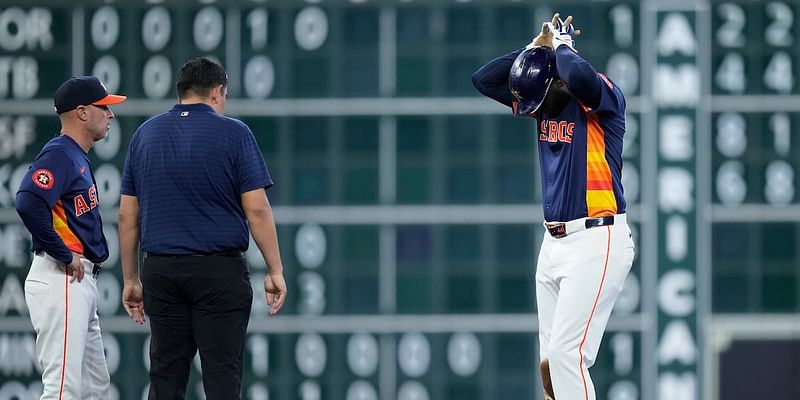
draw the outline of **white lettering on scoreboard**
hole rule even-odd
[[[659,400],[679,399],[693,400],[698,398],[697,373],[699,358],[695,335],[699,328],[690,324],[697,312],[696,297],[695,245],[694,240],[696,204],[695,141],[698,134],[696,111],[701,99],[701,81],[697,58],[698,44],[694,29],[695,11],[666,11],[657,13],[660,22],[657,31],[657,53],[659,58],[655,70],[653,86],[658,115],[657,123],[658,143],[658,200],[659,228],[663,245],[659,245],[659,259],[657,297],[659,311],[659,333],[656,354],[658,369],[656,395]]]
[[[5,53],[40,50],[47,51],[53,47],[54,39],[51,31],[52,17],[50,10],[38,7],[27,10],[17,7],[12,7],[0,10],[0,48]],[[38,69],[38,62],[31,56],[1,56],[0,61],[0,98],[10,98],[25,99],[32,98],[39,89]]]
[[[11,311],[18,315],[28,315],[28,311],[23,288],[20,278],[13,274],[9,274],[5,276],[0,287],[0,317],[12,314]]]

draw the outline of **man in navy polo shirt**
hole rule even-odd
[[[32,236],[33,260],[25,282],[25,297],[33,327],[36,332],[36,351],[42,372],[43,392],[41,399],[109,399],[110,380],[105,358],[97,311],[98,297],[96,277],[100,265],[108,256],[108,247],[103,233],[97,189],[87,154],[95,142],[107,137],[110,121],[115,116],[108,106],[125,102],[126,96],[110,95],[98,78],[91,76],[71,77],[56,90],[54,97],[55,108],[61,123],[61,134],[48,142],[37,156],[21,183],[16,196],[16,210]]]
[[[275,315],[285,302],[286,292],[275,224],[265,190],[273,184],[259,148],[251,131],[242,121],[224,116],[227,92],[227,76],[220,64],[205,58],[195,58],[183,65],[177,76],[178,103],[169,111],[156,116],[141,124],[131,140],[122,176],[119,230],[120,249],[124,279],[123,305],[132,319],[141,325],[148,314],[151,326],[149,399],[184,399],[192,360],[198,348],[201,356],[204,389],[208,400],[241,399],[243,352],[253,295],[243,252],[247,250],[251,233],[269,269],[264,284],[270,314]],[[139,247],[146,254],[140,278],[138,260]]]

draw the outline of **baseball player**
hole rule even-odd
[[[580,34],[572,26],[572,16],[563,21],[556,13],[551,21],[544,24],[540,34],[526,47],[490,61],[473,74],[473,83],[481,93],[512,108],[514,115],[536,118],[546,232],[539,253],[536,274],[536,286],[542,378],[547,399],[572,400],[595,400],[595,390],[588,370],[593,364],[610,314],[633,262],[634,245],[626,219],[621,177],[623,136],[625,128],[625,99],[619,88],[609,79],[595,70],[574,48],[573,36]]]
[[[106,137],[113,114],[107,106],[124,102],[126,96],[110,95],[97,77],[81,76],[68,79],[55,92],[54,103],[61,122],[61,134],[48,142],[38,155],[22,181],[16,196],[16,210],[32,236],[33,260],[25,282],[25,296],[36,337],[36,350],[42,372],[43,392],[41,399],[108,399],[110,381],[104,354],[97,310],[98,297],[96,278],[100,263],[108,258],[108,249],[102,226],[97,188],[87,154],[95,142]]]

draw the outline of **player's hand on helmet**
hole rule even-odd
[[[122,301],[124,308],[133,321],[141,325],[145,322],[145,316],[144,311],[142,286],[141,281],[137,279],[135,282],[125,282],[124,285],[122,295]]]
[[[540,33],[526,46],[526,49],[530,49],[536,47],[546,47],[553,48],[553,32],[548,22],[544,22],[542,26]]]
[[[276,315],[284,304],[286,298],[287,292],[286,284],[282,273],[269,273],[264,280],[264,287],[270,315]]]
[[[81,282],[85,274],[85,269],[81,257],[75,254],[72,254],[72,261],[68,264],[66,266],[67,273],[73,277],[69,281],[73,283],[76,279],[79,282]]]
[[[554,49],[561,45],[566,44],[574,50],[574,39],[580,36],[580,30],[576,30],[572,24],[573,20],[573,16],[568,16],[566,20],[561,20],[559,13],[555,13],[550,21],[543,23],[540,33],[534,38],[530,44],[526,46],[526,49],[542,46]]]
[[[558,28],[561,33],[565,33],[570,35],[573,39],[578,38],[581,34],[581,30],[574,28],[574,18],[570,14],[566,19],[562,20],[559,13],[555,13],[552,22],[556,28]]]
[[[548,28],[553,32],[552,39],[552,48],[555,49],[565,44],[573,50],[575,50],[574,45],[574,39],[580,36],[581,31],[574,28],[573,23],[573,18],[570,14],[565,20],[562,20],[559,13],[555,13],[552,19],[547,25],[549,24]]]

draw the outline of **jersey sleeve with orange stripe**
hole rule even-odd
[[[99,198],[88,158],[80,146],[67,136],[63,135],[53,139],[46,144],[29,169],[21,182],[17,196],[17,210],[32,235],[32,250],[45,252],[65,263],[72,262],[70,252],[82,254],[91,261],[98,263],[104,261],[108,255],[107,244],[103,233],[99,208]],[[49,221],[36,215],[43,215],[39,209],[44,207],[50,216]],[[41,202],[31,201],[30,194],[41,200]],[[58,236],[57,240],[52,236],[53,232]]]
[[[25,191],[33,193],[45,201],[50,208],[53,209],[60,198],[71,185],[79,168],[68,156],[64,151],[57,147],[51,147],[43,150],[29,169],[20,185],[19,191]]]
[[[67,264],[73,259],[71,253],[76,246],[75,234],[69,234],[65,241],[66,220],[60,198],[66,188],[70,186],[69,182],[74,178],[70,172],[74,169],[66,167],[73,163],[64,151],[57,148],[50,148],[43,151],[30,167],[21,183],[17,197],[17,210],[25,225],[32,233],[35,246],[39,246],[57,259]]]

